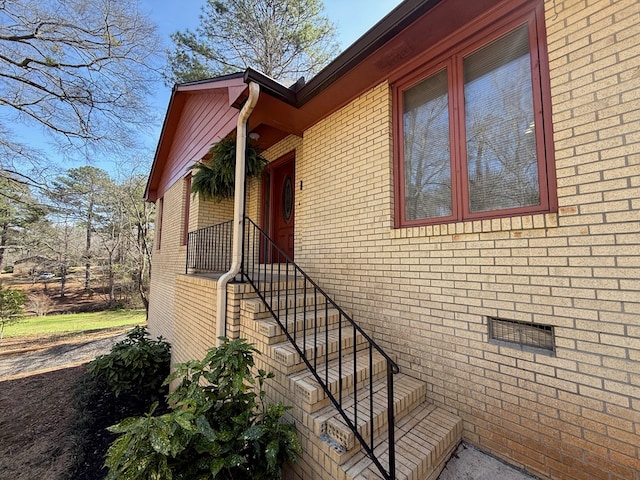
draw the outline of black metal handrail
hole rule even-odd
[[[395,443],[393,375],[399,371],[397,364],[297,265],[270,239],[268,235],[249,218],[245,216],[245,225],[242,274],[253,287],[315,378],[372,461],[386,480],[395,480]],[[374,453],[376,446],[374,439],[374,401],[373,374],[374,350],[386,360],[388,423],[388,467],[383,466]],[[357,367],[364,363],[370,372],[368,385],[369,405],[369,438],[365,439],[358,429]],[[337,391],[332,393],[329,378],[329,308],[338,312],[338,379]],[[349,389],[349,385],[343,385],[342,376],[343,369],[350,368],[345,364],[353,359],[353,413],[348,413],[343,405],[343,398]],[[353,333],[353,352],[344,351],[342,344],[343,334]],[[317,346],[318,335],[324,335],[326,346],[323,360],[319,358]],[[307,357],[307,332],[313,332],[313,358]],[[319,315],[319,309],[324,311],[324,326]],[[358,335],[365,347],[358,349]],[[364,359],[358,357],[358,352],[367,352]],[[284,318],[280,317],[280,310],[284,310]],[[318,372],[324,366],[324,373]],[[299,317],[303,317],[301,327]]]
[[[223,272],[227,271],[231,268],[232,248],[232,231],[233,221],[229,221],[196,230],[188,233],[187,244],[187,257],[185,273],[189,273],[189,270],[200,272]]]

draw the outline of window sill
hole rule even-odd
[[[495,232],[508,232],[520,230],[545,229],[558,227],[558,213],[548,213],[544,214],[539,214],[471,221],[415,227],[405,227],[395,228],[390,231],[391,239],[422,237],[439,237],[468,234],[488,233]]]

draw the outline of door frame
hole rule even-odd
[[[296,170],[295,165],[295,150],[291,150],[268,164],[262,172],[260,216],[261,220],[260,225],[262,229],[270,238],[274,239],[275,222],[275,218],[272,214],[273,200],[273,192],[274,180],[273,171],[278,169],[288,162],[293,162],[293,169],[294,173],[293,184],[294,204],[293,211],[294,233],[295,231],[295,192],[296,188],[295,175]],[[261,256],[260,262],[265,262],[264,255]],[[294,245],[294,253],[295,251],[295,243]],[[293,251],[292,253],[292,261],[293,259]]]

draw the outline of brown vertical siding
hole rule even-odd
[[[162,196],[164,190],[173,184],[185,174],[186,168],[205,155],[212,144],[228,134],[235,128],[238,111],[229,107],[229,99],[226,91],[222,93],[210,93],[189,95],[185,101],[183,109],[169,153],[166,166],[161,175],[157,195]]]

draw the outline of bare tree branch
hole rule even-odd
[[[130,143],[137,130],[150,123],[146,99],[159,77],[157,65],[161,49],[155,26],[140,10],[136,0],[43,0],[36,2],[29,0],[4,0],[0,5],[0,106],[0,114],[29,125],[41,125],[47,133],[71,147],[112,147]],[[6,163],[0,155],[0,166]]]

